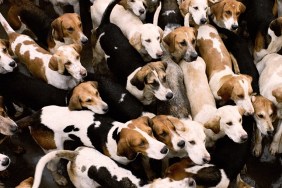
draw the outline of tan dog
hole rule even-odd
[[[229,30],[233,30],[234,31],[238,29],[238,19],[241,13],[245,12],[246,8],[244,4],[236,0],[222,0],[210,6],[210,14],[213,22],[220,27],[225,28]]]
[[[235,101],[236,105],[241,106],[245,110],[245,114],[253,114],[254,112],[250,97],[253,91],[251,84],[252,77],[244,74],[235,74],[232,70],[232,64],[231,60],[230,55],[225,46],[217,31],[213,26],[207,24],[199,27],[198,31],[197,42],[201,56],[202,56],[206,64],[207,69],[206,70],[209,82],[210,87],[214,97],[219,102],[224,103],[230,100]]]
[[[63,89],[70,89],[77,85],[87,74],[86,69],[81,65],[79,52],[81,51],[81,46],[77,44],[68,45],[60,46],[54,55],[51,54],[38,45],[35,41],[28,36],[23,34],[16,33],[10,26],[5,19],[1,13],[0,15],[0,21],[5,30],[8,35],[11,49],[14,54],[18,57],[20,61],[24,63],[33,76],[46,82],[58,88]]]
[[[0,74],[4,74],[10,72],[12,72],[17,66],[16,62],[13,59],[10,55],[8,50],[9,46],[9,42],[7,40],[1,39],[0,40]]]
[[[198,56],[198,55],[195,49],[196,43],[196,37],[197,33],[195,29],[191,27],[187,27],[183,26],[183,27],[176,28],[176,29],[172,31],[167,35],[163,38],[163,45],[165,48],[169,53],[172,58],[172,60],[176,62],[177,64],[182,59],[183,59],[188,62],[194,61]]]

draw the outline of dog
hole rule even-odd
[[[179,8],[181,13],[184,18],[184,26],[193,26],[193,27],[208,23],[208,9],[209,11],[208,1],[206,0],[182,0],[181,2],[180,0]]]
[[[240,143],[244,142],[248,139],[248,135],[244,130],[242,126],[242,116],[245,112],[243,108],[237,106],[227,105],[217,108],[215,100],[210,89],[205,71],[206,71],[206,67],[205,63],[201,57],[198,57],[197,60],[189,63],[184,61],[181,61],[180,65],[184,73],[184,81],[187,93],[188,98],[190,102],[192,115],[193,120],[197,121],[203,124],[209,124],[205,130],[206,137],[206,147],[210,148],[214,145],[216,141],[226,135],[230,138],[235,142]],[[198,98],[203,93],[205,93],[205,96]],[[201,87],[194,87],[197,85],[201,85]]]
[[[75,13],[79,15],[80,15],[80,7],[79,0],[46,0],[48,1],[52,4],[54,9],[57,14],[61,16],[62,15],[64,14],[64,10],[63,10],[62,6],[70,5],[72,6]],[[39,4],[39,0],[35,0],[35,2],[38,6]]]
[[[217,102],[225,103],[229,100],[234,101],[236,105],[241,106],[245,110],[245,114],[253,114],[254,110],[251,101],[250,97],[253,91],[251,84],[252,80],[251,76],[243,74],[235,74],[232,69],[232,64],[230,56],[219,35],[216,29],[210,25],[206,24],[200,26],[198,30],[197,41],[197,45],[199,49],[200,53],[206,64],[207,70],[207,74],[211,90]]]
[[[279,72],[281,68],[280,63],[279,65],[280,60],[281,62],[282,56],[276,53],[272,53],[265,56],[264,57],[257,65],[258,70],[260,73],[259,83],[261,95],[267,98],[273,102],[277,108],[278,126],[272,142],[270,146],[270,151],[273,155],[278,152],[279,141],[282,134],[281,118],[282,111],[281,110],[281,87]]]
[[[112,120],[109,116],[103,115],[100,116],[90,111],[70,111],[67,107],[51,106],[47,106],[31,116],[16,122],[22,128],[29,126],[32,137],[43,150],[47,153],[56,149],[64,149],[64,141],[73,141],[80,145],[95,148],[121,164],[125,165],[131,162],[140,154],[159,160],[164,158],[169,151],[166,145],[154,138],[152,130],[149,126],[152,122],[150,118],[146,116],[142,116],[136,119],[123,123]],[[61,185],[65,185],[67,183],[66,179],[57,173],[57,160],[53,160],[49,163],[48,167],[51,171],[56,182]],[[50,142],[46,142],[47,138]]]
[[[187,177],[191,178],[195,180],[197,186],[210,187],[228,187],[230,181],[227,176],[224,170],[225,169],[220,168],[213,164],[195,165],[192,160],[188,157],[185,158],[182,158],[180,161],[173,164],[166,169],[166,172],[165,177],[171,178],[172,179],[176,181],[182,180]]]
[[[60,89],[70,89],[77,85],[87,74],[86,69],[81,65],[79,52],[81,51],[81,45],[75,44],[60,46],[54,55],[51,54],[38,45],[35,41],[28,36],[23,34],[16,33],[10,26],[5,19],[1,13],[0,17],[0,21],[5,30],[8,35],[11,49],[14,55],[18,57],[20,61],[24,63],[33,76],[46,82]]]
[[[37,38],[38,42],[52,53],[54,53],[60,46],[68,44],[76,43],[82,45],[87,43],[88,39],[83,33],[82,25],[80,16],[75,13],[66,13],[54,19],[51,17],[40,8],[28,0],[25,0],[20,3],[16,2],[11,5],[7,14],[7,19],[13,29],[20,33],[22,33],[26,28],[30,29]]]
[[[234,0],[222,0],[218,2],[217,2],[214,4],[210,5],[210,12],[209,14],[211,18],[210,20],[214,22],[217,26],[228,29],[228,30],[235,31],[239,28],[238,21],[240,15],[245,12],[246,8],[244,4],[238,1]]]
[[[33,177],[30,177],[24,180],[18,185],[14,188],[31,188],[33,183]]]
[[[40,184],[43,169],[47,162],[54,158],[63,158],[69,160],[68,165],[68,172],[70,179],[75,186],[83,188],[100,186],[107,187],[114,187],[118,186],[127,187],[157,188],[166,187],[171,188],[176,187],[180,187],[195,188],[196,186],[195,181],[191,178],[186,178],[179,181],[175,181],[170,178],[160,178],[156,179],[150,183],[146,184],[142,183],[142,181],[131,173],[131,171],[125,169],[119,166],[110,158],[96,150],[96,149],[84,147],[78,147],[75,151],[63,150],[53,151],[47,154],[40,159],[37,163],[34,178],[34,182],[32,188],[38,188]],[[85,168],[85,172],[81,172],[80,168]],[[98,161],[94,159],[100,159]]]
[[[144,24],[142,22],[138,17],[131,12],[125,9],[121,6],[116,5],[114,10],[118,8],[118,11],[113,11],[111,14],[110,21],[118,26],[129,41],[132,46],[139,52],[144,60],[148,62],[154,59],[159,59],[163,56],[163,51],[161,48],[161,41],[163,33],[162,29],[159,27],[150,23]],[[103,15],[107,15],[105,13],[99,14],[98,8],[101,6],[106,6],[110,3],[106,3],[101,0],[95,0],[94,4],[98,6],[95,8],[91,8],[92,15],[96,14],[91,18],[102,18]],[[119,19],[121,15],[123,19]],[[98,5],[99,4],[104,4],[106,5]],[[100,25],[103,24],[102,20]]]
[[[178,63],[183,59],[188,62],[189,62],[193,61],[197,59],[198,55],[197,51],[195,50],[196,44],[196,37],[197,33],[196,29],[195,29],[191,27],[182,26],[175,29],[169,33],[163,38],[163,42],[162,43],[164,47],[168,52],[171,56],[172,60]]]
[[[9,47],[9,43],[8,41],[4,39],[0,39],[0,74],[5,74],[9,72],[11,72],[17,67],[17,63],[14,60],[9,53],[8,49]]]
[[[256,122],[255,137],[253,152],[254,156],[258,157],[261,155],[262,151],[262,140],[264,136],[272,136],[274,132],[274,128],[273,124],[274,122],[277,118],[276,111],[276,107],[272,101],[260,95],[258,95],[252,97],[252,101],[253,105],[255,111],[253,116]]]

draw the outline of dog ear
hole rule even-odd
[[[210,129],[216,134],[220,132],[220,121],[221,117],[219,116],[214,116],[214,117],[209,119],[204,125],[205,128]]]
[[[82,46],[79,44],[71,44],[73,48],[76,52],[80,54],[82,50]]]
[[[239,2],[239,7],[240,13],[244,13],[246,9],[246,6],[241,2]]]
[[[69,105],[68,106],[69,110],[78,110],[82,109],[81,102],[79,97],[76,93],[76,95],[72,95],[69,101]]]
[[[98,82],[96,81],[88,81],[96,90],[98,87]]]
[[[54,32],[53,31],[53,35],[54,39],[55,39],[61,42],[64,42],[64,38],[62,37],[64,37],[62,25],[62,19],[60,18],[58,18],[54,20],[51,24],[51,26]]]
[[[50,60],[49,65],[48,65],[50,69],[55,70],[53,71],[57,71],[61,74],[63,74],[65,70],[64,62],[63,58],[56,54],[54,54]]]
[[[145,86],[144,81],[145,79],[144,78],[145,76],[138,71],[130,81],[130,83],[134,86],[136,86],[139,90],[143,90]]]
[[[171,116],[167,116],[167,117],[172,124],[173,124],[177,131],[178,130],[184,132],[185,131],[185,127],[182,121],[179,119],[175,117]]]
[[[168,45],[167,46],[169,47],[169,52],[171,53],[175,51],[175,40],[176,34],[174,32],[170,32],[170,33],[166,35],[163,39],[164,43]]]
[[[135,32],[133,36],[130,38],[129,43],[138,51],[140,51],[142,47],[141,37],[141,33],[139,32]]]
[[[244,108],[240,106],[238,106],[238,110],[241,116],[244,115],[245,111],[246,112]]]
[[[233,86],[232,82],[228,81],[226,81],[220,88],[217,92],[217,95],[221,97],[223,101],[228,101],[231,97],[232,92],[233,88]]]
[[[271,21],[271,22],[269,26],[271,30],[275,33],[275,35],[279,37],[280,35],[281,37],[281,24],[278,20],[278,18],[274,19],[276,20]]]
[[[222,15],[223,13],[224,8],[223,7],[225,6],[226,2],[223,0],[221,1],[219,1],[211,5],[210,8],[211,14],[213,14],[216,18],[217,16],[218,15]]]
[[[120,139],[117,145],[117,155],[119,156],[123,156],[130,160],[133,160],[136,156],[137,155],[130,147],[127,141],[126,142],[126,138],[121,138],[123,139]]]

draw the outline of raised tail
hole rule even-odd
[[[45,155],[42,157],[41,157],[36,166],[34,178],[33,184],[32,188],[38,188],[40,184],[42,175],[44,168],[49,161],[53,159],[58,157],[61,158],[66,159],[70,161],[73,161],[78,154],[78,152],[69,150],[56,150],[51,152],[50,152]]]
[[[102,17],[100,25],[106,24],[110,23],[110,15],[112,11],[112,10],[116,4],[120,2],[122,0],[112,0],[111,2],[105,10]]]
[[[14,33],[15,32],[9,24],[1,13],[0,14],[0,22],[2,25],[7,34]]]

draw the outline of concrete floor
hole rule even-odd
[[[6,140],[4,144],[0,145],[0,152],[6,154],[10,157],[12,162],[8,170],[10,174],[10,178],[0,178],[0,187],[11,188],[16,186],[23,180],[29,177],[34,175],[34,169],[36,164],[38,160],[43,154],[42,150],[37,145],[32,139],[29,134],[29,130],[23,130],[22,132],[12,137],[11,138],[12,142],[25,148],[25,153],[21,154],[16,154],[12,152],[10,147],[8,144],[10,140]],[[282,160],[281,156],[274,157],[270,155],[268,151],[268,147],[266,147],[263,154],[260,158],[250,157],[247,163],[246,175],[243,176],[245,180],[253,186],[257,188],[282,188]],[[81,0],[81,11],[84,30],[84,33],[90,38],[91,23],[89,9],[89,2],[86,0]],[[81,59],[82,64],[90,71],[93,71],[91,66],[92,54],[90,42],[83,48]],[[42,178],[41,188],[56,188],[60,187],[53,180],[48,170],[47,171],[46,167]],[[0,6],[0,12],[5,16],[8,9],[8,4],[6,2]],[[40,1],[44,6],[47,11],[53,12],[52,6],[51,6],[45,2]],[[0,38],[6,38],[6,35],[1,26],[0,27]],[[64,187],[73,187],[71,184]],[[266,145],[268,145],[269,141],[266,141]]]

